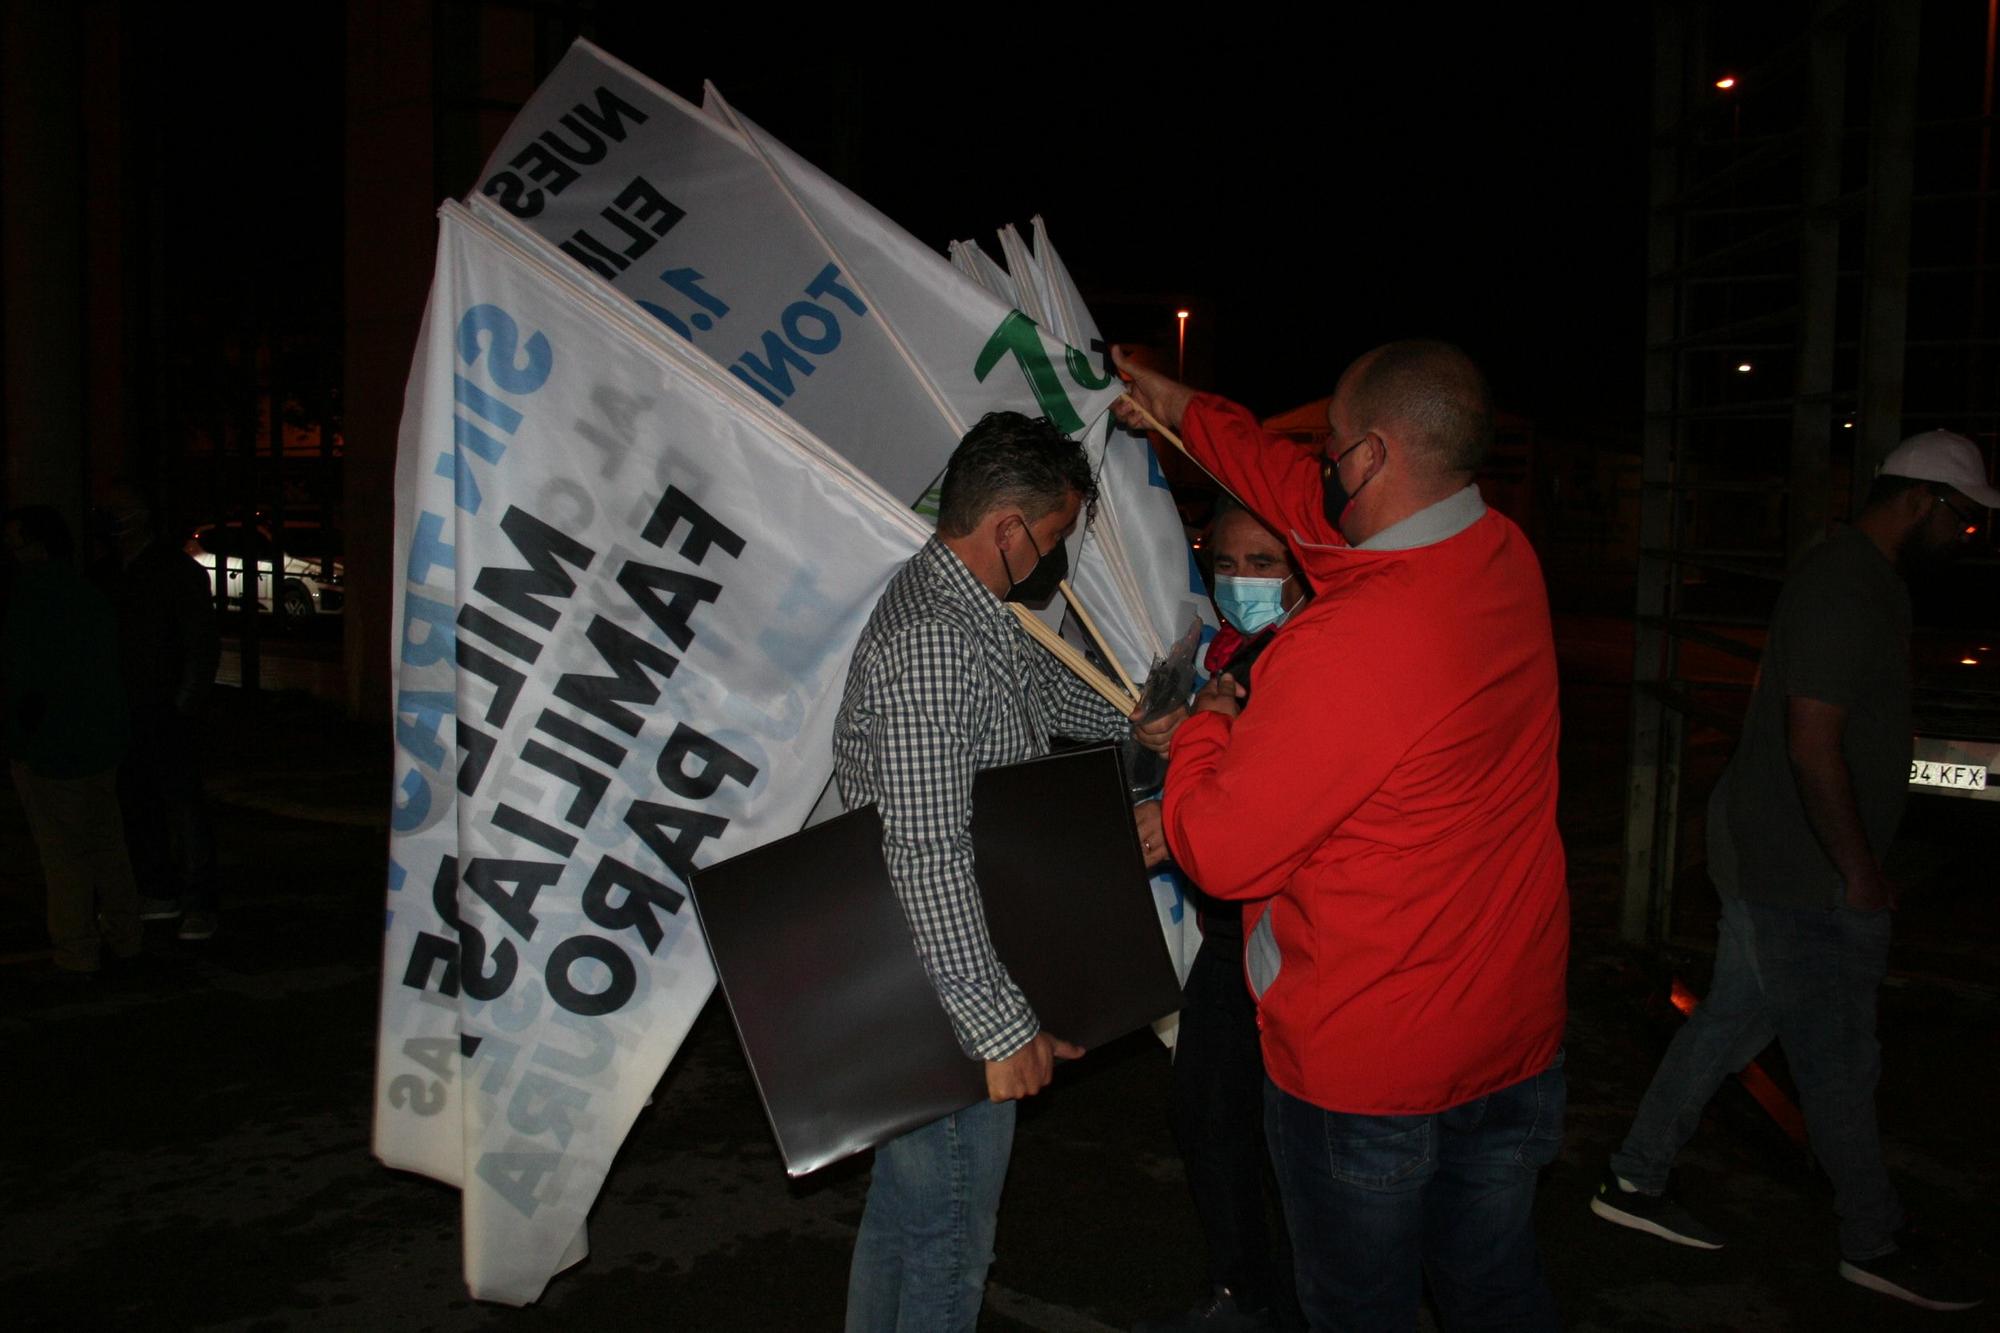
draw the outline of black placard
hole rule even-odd
[[[790,1176],[802,1175],[980,1100],[985,1094],[983,1065],[963,1054],[918,958],[883,862],[879,817],[870,806],[696,872],[691,890],[723,989]],[[1181,1000],[1139,849],[1115,746],[1095,746],[980,772],[974,782],[975,865],[994,947],[1049,1032],[1086,1046],[1104,1043],[1176,1010]]]

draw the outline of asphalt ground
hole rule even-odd
[[[0,798],[0,1119],[0,1328],[828,1330],[839,1326],[845,1267],[866,1180],[862,1161],[788,1184],[725,1013],[711,1003],[628,1140],[590,1220],[591,1256],[525,1311],[470,1302],[461,1281],[457,1192],[380,1166],[368,1153],[385,842],[388,742],[299,693],[252,696],[220,690],[210,779],[222,856],[223,929],[211,942],[183,945],[156,924],[142,970],[88,984],[43,977],[39,874],[17,804]],[[1804,1153],[1732,1082],[1681,1162],[1683,1194],[1732,1241],[1715,1254],[1674,1247],[1600,1222],[1586,1211],[1591,1188],[1678,1020],[1666,999],[1673,975],[1705,989],[1701,953],[1648,953],[1619,944],[1614,928],[1622,861],[1626,692],[1614,626],[1570,621],[1560,629],[1565,667],[1563,828],[1571,856],[1574,912],[1567,1145],[1542,1182],[1537,1222],[1549,1278],[1571,1328],[1631,1330],[2000,1327],[1996,1314],[1929,1315],[1839,1281],[1830,1192]],[[1201,1246],[1166,1123],[1167,1055],[1145,1034],[1093,1052],[1026,1107],[1021,1123],[982,1329],[1101,1330],[1192,1303],[1204,1290]],[[1884,991],[1882,1118],[1889,1157],[1913,1216],[1964,1273],[2000,1278],[2000,1159],[1993,1122],[2000,1025],[1992,1004],[1967,991],[1916,980]],[[1994,981],[1996,877],[1936,876],[1906,912],[1922,937],[1950,932],[1966,973]],[[1946,820],[1958,857],[1991,857],[1993,824]]]

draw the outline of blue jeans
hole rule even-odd
[[[1508,1088],[1434,1114],[1373,1116],[1326,1111],[1266,1084],[1266,1124],[1295,1254],[1300,1302],[1313,1330],[1408,1330],[1414,1328],[1426,1276],[1446,1329],[1554,1330],[1560,1326],[1536,1251],[1532,1214],[1537,1175],[1559,1151],[1566,1096],[1561,1054],[1549,1068]]]
[[[1893,1252],[1904,1215],[1882,1158],[1874,1103],[1881,1063],[1876,1031],[1877,992],[1886,973],[1891,913],[1773,906],[1724,897],[1712,988],[1674,1040],[1648,1088],[1622,1147],[1611,1159],[1612,1170],[1643,1191],[1660,1192],[1676,1155],[1698,1128],[1702,1112],[1725,1077],[1740,1070],[1776,1037],[1781,1041],[1800,1095],[1812,1149],[1834,1185],[1843,1257],[1861,1262]]]
[[[866,1203],[851,1263],[845,1326],[848,1333],[954,1333],[975,1328],[994,1251],[997,1213],[1012,1147],[1016,1104],[982,1102],[901,1135],[877,1148]]]

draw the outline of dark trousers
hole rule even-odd
[[[1274,1254],[1265,1199],[1267,1157],[1263,1140],[1263,1068],[1255,1006],[1242,971],[1242,938],[1219,933],[1203,940],[1187,978],[1176,1046],[1171,1096],[1173,1126],[1209,1255],[1211,1282],[1235,1293],[1242,1307],[1254,1309],[1276,1304],[1282,1315],[1291,1311],[1290,1257],[1280,1235],[1278,1252]]]
[[[133,716],[131,741],[119,777],[119,797],[125,820],[125,832],[141,894],[177,900],[188,911],[215,910],[215,844],[202,787],[202,739],[200,725],[169,710],[148,711]]]
[[[1359,1115],[1324,1110],[1266,1083],[1267,1128],[1297,1259],[1298,1295],[1312,1329],[1358,1333],[1387,1330],[1405,1333],[1416,1325],[1424,1282],[1427,1278],[1445,1330],[1554,1330],[1561,1326],[1537,1254],[1532,1215],[1537,1174],[1559,1151],[1566,1102],[1561,1056],[1540,1074],[1457,1107],[1427,1115]]]
[[[1632,1129],[1611,1162],[1612,1169],[1643,1191],[1664,1190],[1673,1160],[1698,1127],[1705,1107],[1723,1081],[1778,1037],[1797,1084],[1814,1154],[1834,1185],[1843,1257],[1864,1262],[1894,1252],[1905,1217],[1883,1158],[1875,1107],[1881,1064],[1876,1028],[1877,995],[1886,976],[1892,926],[1891,912],[1773,906],[1725,896],[1711,991],[1676,1036],[1643,1099]]]

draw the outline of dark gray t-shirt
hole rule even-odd
[[[1861,532],[1843,526],[1807,552],[1781,592],[1741,739],[1710,804],[1709,841],[1711,873],[1722,893],[1780,907],[1834,907],[1844,900],[1845,882],[1811,830],[1790,766],[1786,743],[1786,703],[1791,696],[1815,699],[1847,709],[1842,748],[1869,843],[1878,858],[1885,853],[1903,813],[1912,748],[1911,605],[1907,588],[1891,562]]]

